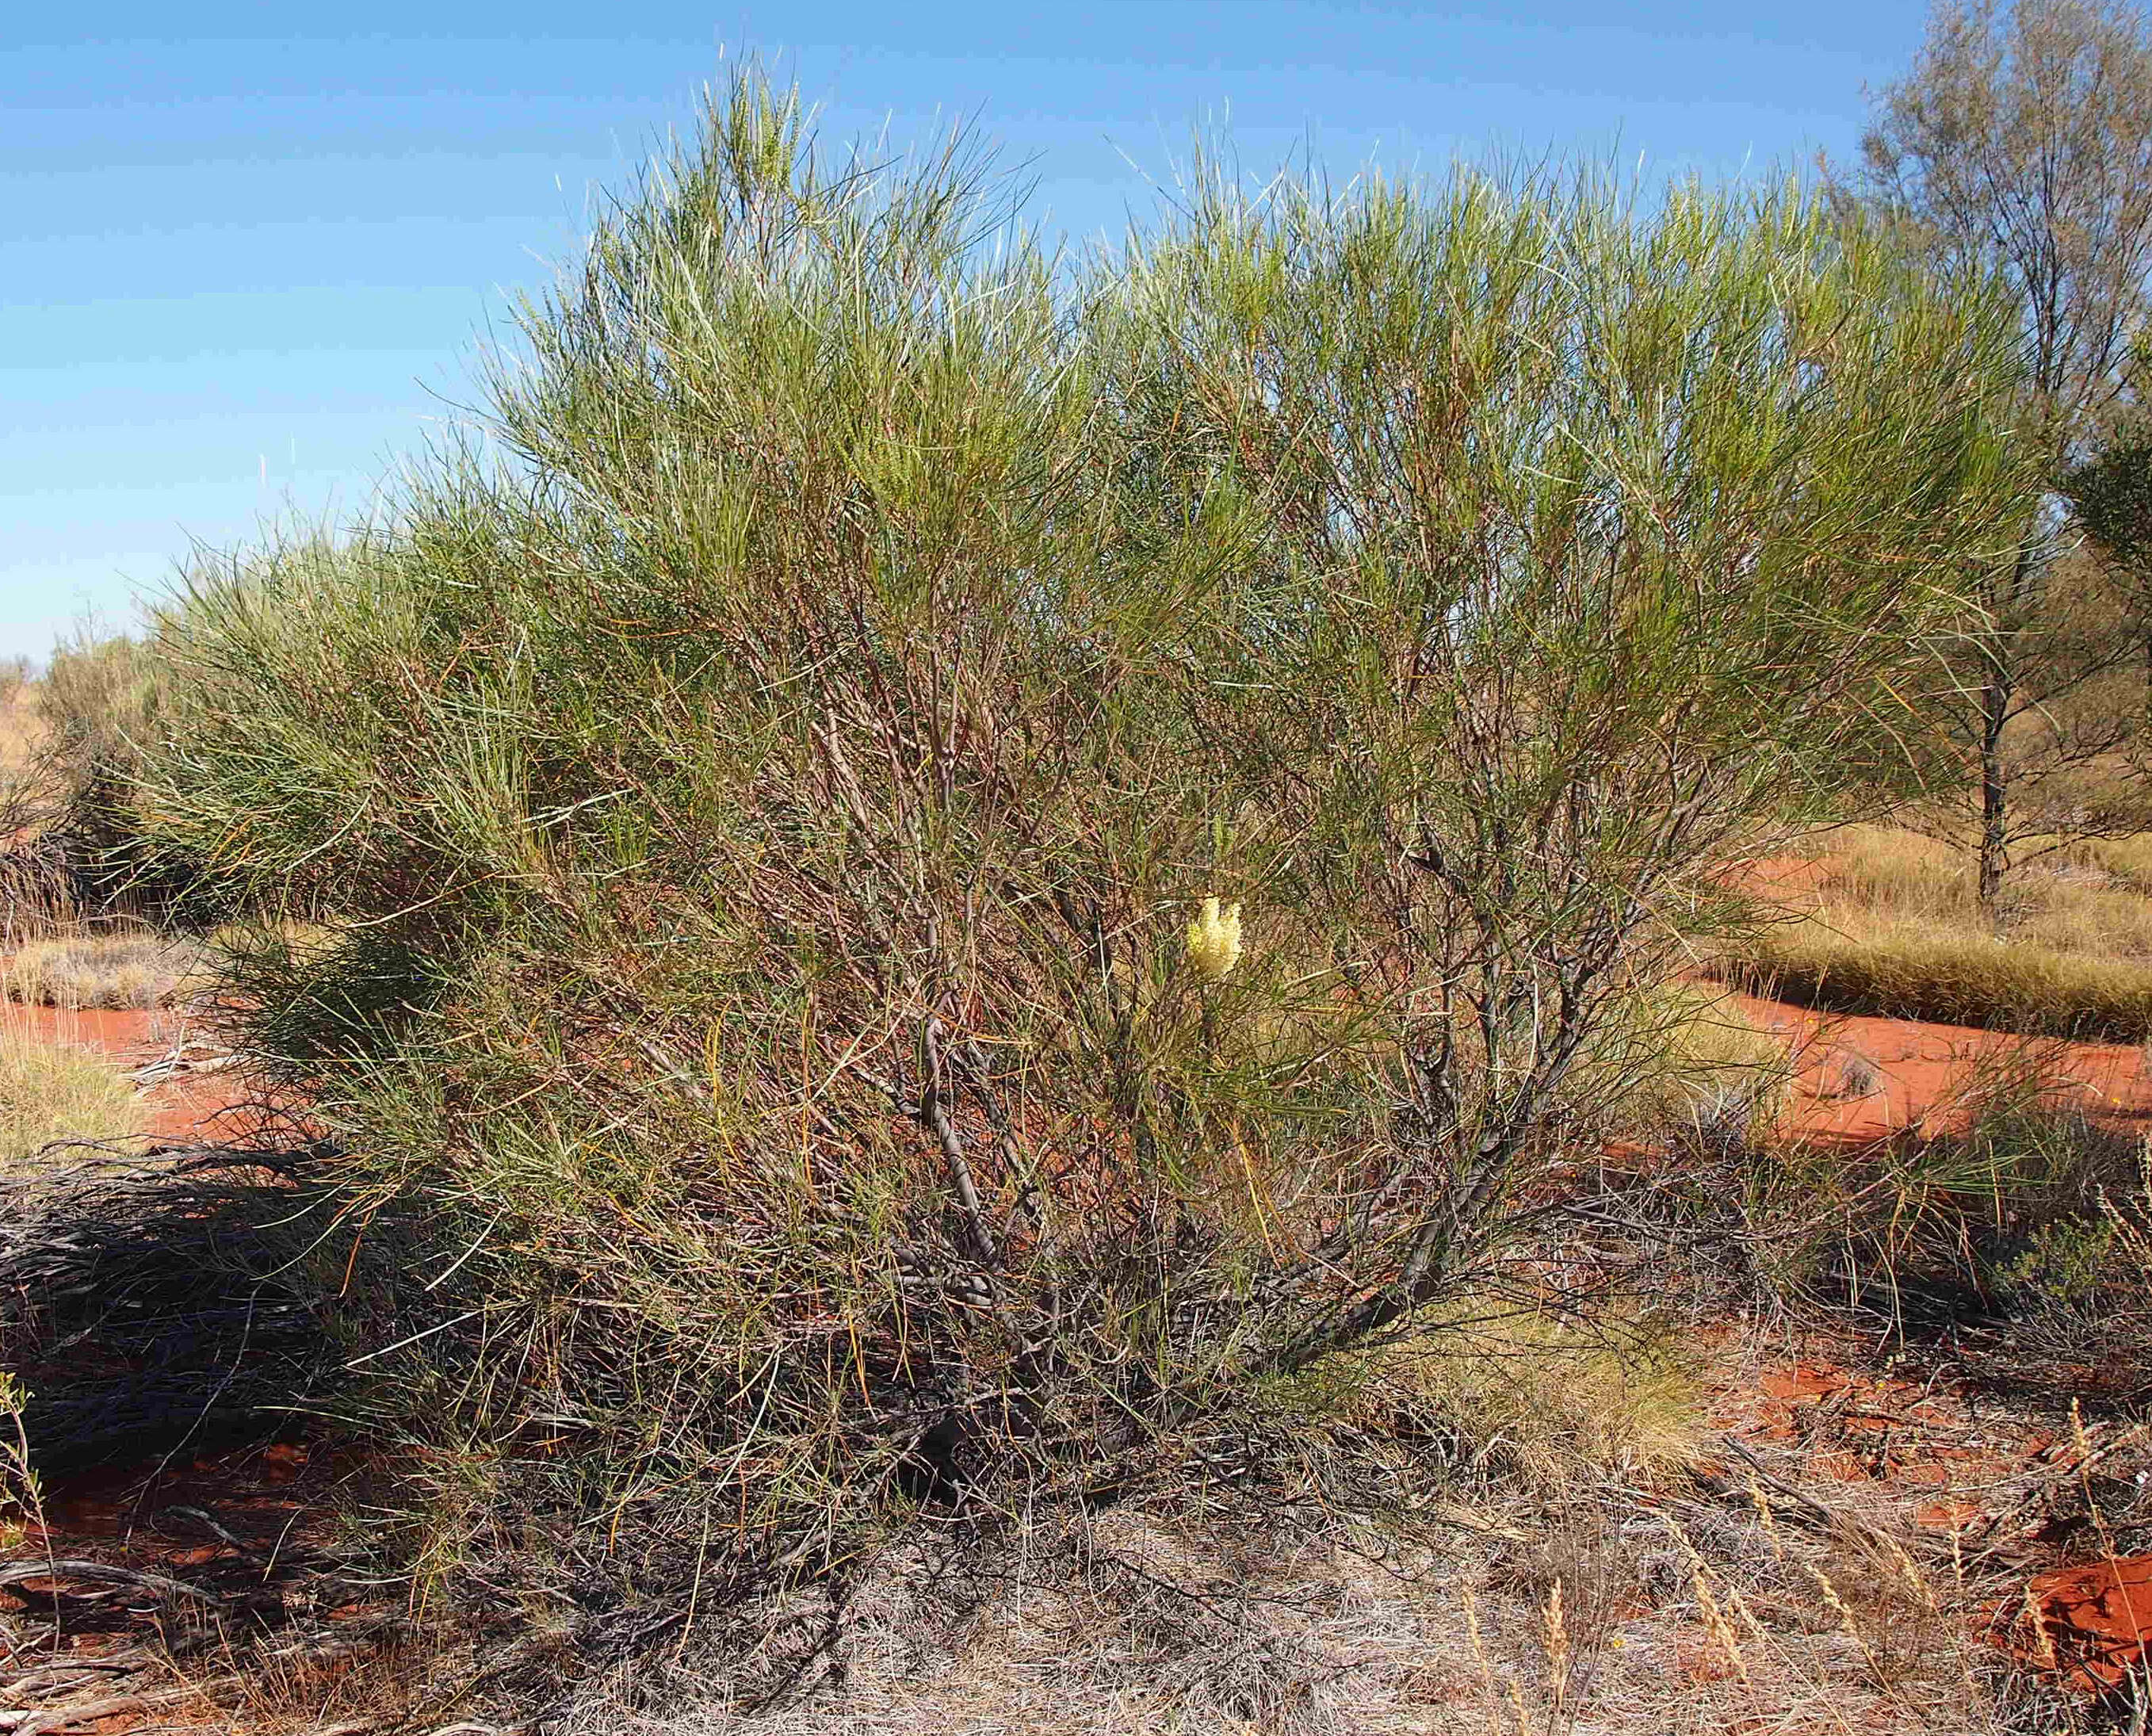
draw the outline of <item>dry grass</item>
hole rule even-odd
[[[1715,1144],[1759,1140],[1776,1125],[1786,1101],[1798,1058],[1788,1040],[1759,1029],[1728,994],[1687,987],[1670,992],[1672,1027],[1665,1048],[1665,1065],[1638,1094],[1641,1133],[1662,1138],[1668,1129]]]
[[[2007,942],[2109,959],[2152,962],[2152,836],[2083,843],[2033,860],[2007,881],[1998,930]],[[1978,910],[1974,866],[1968,852],[1901,829],[1850,825],[1815,840],[1822,866],[1818,885],[1818,914],[1844,926],[1886,919],[1957,930],[1986,931]]]
[[[2152,895],[2152,833],[2132,839],[2094,841],[2083,845],[2072,853],[2071,860],[2090,864],[2124,889]]]
[[[145,932],[76,936],[35,940],[20,947],[0,969],[0,992],[8,999],[73,1009],[155,1008],[182,988],[202,967],[205,949],[198,943]]]
[[[119,1072],[102,1057],[71,1045],[42,1042],[18,1033],[0,1030],[0,1169],[20,1165],[50,1141],[64,1138],[102,1140],[124,1137],[138,1130],[139,1116],[134,1094]]]
[[[1972,868],[1965,853],[1905,830],[1864,826],[1840,829],[1815,840],[1821,866],[1813,888],[1794,896],[1797,919],[1765,927],[1747,940],[1736,962],[1785,998],[1824,1009],[2073,1038],[2136,1041],[2152,1033],[2152,839],[2081,845],[2035,862],[2010,881],[1998,926],[1992,931],[1978,910]]]
[[[739,1612],[738,1636],[703,1635],[649,1663],[588,1682],[551,1728],[576,1736],[912,1736],[926,1731],[1046,1736],[1388,1736],[1717,1732],[1736,1728],[1992,1732],[2009,1727],[1981,1678],[1987,1661],[1951,1610],[1954,1588],[1922,1567],[1762,1523],[1751,1509],[1686,1504],[1688,1520],[1585,1500],[1557,1513],[1457,1502],[1441,1520],[1387,1532],[1276,1511],[1199,1524],[1135,1511],[1031,1521],[953,1571],[947,1553],[909,1539],[865,1565],[839,1612],[819,1593],[786,1609]],[[799,1665],[804,1688],[769,1708],[754,1703],[772,1672]],[[749,1632],[791,1634],[790,1643],[741,1667]]]
[[[1431,1438],[1419,1456],[1454,1455],[1454,1469],[1403,1511],[1370,1519],[1274,1490],[1134,1501],[1099,1513],[1032,1510],[1001,1525],[896,1529],[834,1601],[820,1588],[727,1612],[636,1663],[591,1677],[548,1728],[579,1736],[911,1736],[926,1731],[1076,1736],[1382,1736],[1385,1734],[1693,1736],[1732,1728],[1929,1731],[1967,1736],[2097,1728],[2094,1708],[2020,1668],[1990,1642],[1981,1615],[2016,1593],[2020,1581],[1911,1520],[1931,1487],[1817,1481],[1802,1445],[1761,1445],[1760,1480],[1703,1429],[1703,1370],[1657,1346],[1570,1338],[1548,1322],[1439,1338],[1380,1363],[1391,1384],[1457,1424],[1449,1444]],[[1755,1376],[1737,1349],[1713,1383],[1749,1384]],[[2037,1460],[2023,1498],[2063,1474]]]
[[[1759,987],[1787,1000],[1828,1011],[2089,1040],[2135,1041],[2152,1033],[2152,968],[1941,927],[1872,925],[1852,933],[1813,920],[1765,931],[1748,944],[1742,961],[1757,977]]]
[[[20,770],[32,760],[46,733],[39,715],[39,687],[25,662],[19,658],[0,660],[0,779]]]
[[[1664,1329],[1609,1317],[1582,1326],[1545,1313],[1518,1312],[1490,1297],[1461,1301],[1449,1310],[1456,1329],[1388,1348],[1374,1359],[1381,1378],[1368,1388],[1375,1404],[1347,1407],[1376,1428],[1403,1402],[1439,1420],[1477,1470],[1499,1470],[1505,1481],[1555,1500],[1578,1484],[1610,1477],[1652,1485],[1688,1470],[1700,1451],[1702,1398],[1694,1363]]]

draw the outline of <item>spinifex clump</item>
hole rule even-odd
[[[1299,1406],[1376,1373],[1371,1347],[1450,1319],[1548,1199],[1536,1183],[1652,1057],[1670,960],[1727,912],[1705,867],[1730,837],[1807,811],[1880,751],[1869,706],[1949,590],[2027,498],[1992,417],[2010,346],[1977,285],[1938,286],[1786,186],[1752,196],[1678,190],[1647,213],[1598,179],[1460,173],[1440,185],[1276,181],[1258,201],[1206,166],[1158,228],[1078,265],[1049,260],[967,145],[898,166],[820,161],[795,100],[744,75],[712,106],[705,130],[613,211],[495,372],[490,448],[440,457],[363,536],[243,555],[197,581],[161,629],[177,708],[153,804],[165,843],[237,880],[333,908],[339,945],[253,949],[232,998],[335,1128],[343,1189],[322,1245],[368,1324],[358,1412],[434,1447],[468,1524],[506,1524],[502,1489],[551,1487],[592,1521],[794,1566],[825,1561],[891,1495],[992,1501],[1028,1478],[1114,1481],[1216,1409]]]

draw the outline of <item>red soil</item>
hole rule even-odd
[[[1736,996],[1735,1006],[1761,1030],[1786,1039],[1800,1063],[1788,1114],[1789,1130],[1854,1144],[1912,1127],[1940,1130],[1963,1119],[1986,1090],[2036,1074],[2066,1092],[2068,1100],[2104,1119],[2152,1126],[2152,1069],[2144,1047],[2030,1038],[1952,1025],[1827,1013],[1749,996]],[[1861,1074],[1874,1074],[1873,1089]]]
[[[152,1058],[170,1045],[160,1040],[169,1033],[175,1041],[180,1027],[174,1014],[162,1009],[69,1009],[10,1001],[0,1013],[0,1023],[8,1033],[33,1040],[81,1047],[129,1057],[140,1051]]]
[[[1749,996],[1735,996],[1736,1005],[1760,1028],[1788,1039],[1800,1063],[1788,1130],[1837,1141],[1860,1143],[1911,1127],[1946,1128],[1972,1108],[1983,1090],[2035,1073],[2073,1093],[2080,1108],[2104,1119],[2152,1123],[2152,1070],[2143,1047],[2028,1038],[1947,1024],[1829,1013]],[[1762,857],[1735,865],[1726,876],[1727,883],[1789,908],[1805,908],[1832,865],[1827,857]],[[1877,1076],[1870,1090],[1863,1075],[1872,1069]]]
[[[2119,1687],[2133,1671],[2141,1674],[2147,1661],[2148,1642],[2152,1642],[2152,1556],[2139,1556],[2102,1561],[2037,1575],[2029,1581],[2029,1593],[2056,1650],[2068,1667],[2068,1678],[2077,1686],[2096,1692]]]
[[[225,1618],[250,1628],[273,1627],[309,1612],[310,1580],[332,1539],[340,1489],[355,1486],[363,1474],[350,1460],[303,1442],[278,1442],[258,1448],[78,1475],[48,1495],[13,1557],[19,1561],[84,1559],[175,1577],[222,1598]],[[183,1637],[188,1610],[153,1595],[95,1598],[63,1569],[59,1575],[0,1590],[0,1613],[59,1612],[60,1627],[31,1663],[79,1664]],[[66,1728],[112,1733],[180,1728],[250,1728],[211,1698],[180,1705],[154,1703]],[[386,1614],[385,1606],[353,1605],[329,1612],[332,1622]],[[213,1652],[196,1658],[203,1679],[219,1674]]]
[[[1759,1028],[1786,1039],[1798,1062],[1786,1130],[1834,1143],[1861,1144],[1906,1129],[1943,1130],[1964,1121],[1987,1093],[2036,1080],[2103,1121],[2152,1130],[2152,1051],[2144,1047],[2038,1039],[1939,1023],[1825,1013],[1783,1003],[1738,995],[1735,1004]],[[2007,1429],[1992,1410],[1972,1429],[1971,1407],[1945,1388],[1863,1376],[1810,1358],[1725,1383],[1715,1419],[1733,1439],[1794,1445],[1808,1475],[1845,1482],[1894,1502],[1916,1526],[1953,1535],[1970,1551],[2023,1518],[1995,1504],[1997,1489],[2066,1449],[2040,1432]],[[2055,1569],[2031,1576],[2026,1595],[2047,1630],[2044,1642],[2028,1647],[2018,1609],[1992,1612],[1997,1635],[2027,1665],[2056,1667],[2071,1685],[2093,1693],[2111,1690],[2152,1662],[2152,1556],[2134,1556]],[[1770,858],[1741,865],[1738,881],[1761,895],[1793,901],[1820,884],[1828,860]]]
[[[196,1033],[184,1015],[169,1009],[71,1009],[10,1003],[0,1005],[0,1030],[34,1041],[86,1048],[108,1056],[130,1072],[160,1060]],[[230,1072],[179,1073],[141,1091],[140,1129],[156,1142],[185,1143],[231,1137],[241,1130],[250,1091],[241,1075]]]

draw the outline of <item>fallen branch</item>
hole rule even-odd
[[[77,1559],[24,1561],[0,1568],[0,1587],[16,1586],[33,1580],[84,1580],[110,1585],[131,1586],[164,1594],[218,1603],[232,1601],[229,1596],[155,1573],[107,1563]]]
[[[9,1736],[45,1736],[116,1717],[133,1715],[190,1701],[206,1699],[221,1703],[240,1697],[246,1685],[236,1677],[197,1684],[189,1684],[37,1711],[13,1725]]]
[[[165,1508],[162,1514],[190,1519],[198,1523],[246,1560],[258,1566],[261,1559],[258,1551],[251,1544],[226,1526],[211,1514],[200,1508],[183,1505],[173,1505]]]

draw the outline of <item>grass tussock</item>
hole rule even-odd
[[[1785,999],[1830,1012],[1923,1020],[2039,1035],[2130,1043],[2152,1033],[2152,899],[2129,875],[2144,850],[2130,841],[2086,844],[2033,865],[2014,878],[1999,921],[1991,925],[1978,909],[1974,870],[1966,852],[1901,829],[1860,825],[1837,829],[1814,840],[1820,861],[1812,886],[1788,897],[1792,919],[1763,924],[1745,937],[1724,968]]]
[[[29,941],[0,963],[0,992],[11,1000],[69,1009],[144,1009],[163,1005],[203,975],[206,955],[202,944],[187,939],[148,932],[122,934],[86,934]]]
[[[102,1057],[70,1045],[38,1040],[0,1028],[0,1166],[20,1167],[51,1142],[65,1139],[94,1140],[123,1138],[138,1130],[140,1117],[134,1091],[116,1068]]]
[[[1825,1011],[2089,1040],[2134,1043],[2152,1033],[2152,967],[1993,937],[1975,931],[1928,925],[1870,924],[1851,934],[1812,919],[1754,936],[1743,947],[1741,971],[1764,992]]]
[[[1640,1485],[1660,1485],[1692,1468],[1703,1437],[1698,1365],[1664,1325],[1519,1308],[1489,1297],[1454,1305],[1429,1339],[1383,1351],[1363,1376],[1367,1384],[1348,1402],[1348,1413],[1405,1405],[1424,1419],[1417,1425],[1433,1438],[1448,1439],[1469,1469],[1552,1499],[1581,1483],[1608,1478]]]
[[[1662,1064],[1639,1079],[1630,1099],[1633,1113],[1628,1136],[1657,1142],[1671,1134],[1678,1140],[1723,1147],[1754,1145],[1769,1137],[1785,1105],[1799,1058],[1789,1039],[1759,1029],[1728,995],[1685,986],[1652,997],[1658,1020],[1647,1024]]]

